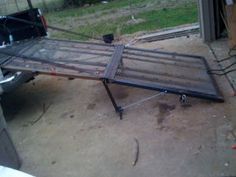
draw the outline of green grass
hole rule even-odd
[[[187,6],[170,9],[155,10],[139,14],[136,18],[144,19],[145,21],[141,23],[133,25],[125,25],[122,29],[122,34],[129,34],[134,33],[140,31],[148,31],[153,30],[170,27],[191,23],[197,22],[198,18],[198,13],[197,6],[195,5],[187,5]]]
[[[121,23],[127,20],[129,18],[127,17],[123,17],[114,21],[104,22],[103,22],[96,24],[91,24],[86,26],[82,26],[76,29],[71,29],[74,31],[76,31],[82,34],[83,34],[94,37],[101,38],[104,34],[113,33],[116,35],[119,35],[119,29],[121,29]],[[52,37],[56,37],[70,39],[84,40],[88,40],[88,38],[80,36],[76,36],[68,34],[62,33],[57,33]]]
[[[118,9],[125,7],[129,7],[129,0],[115,0],[105,4],[100,4],[102,3],[97,4],[87,7],[75,8],[71,8],[56,12],[47,14],[47,17],[49,18],[58,17],[56,18],[74,17],[78,17],[86,15],[91,14],[102,11],[110,11]],[[132,0],[132,6],[136,6],[144,4],[151,1],[156,2],[153,0]],[[160,0],[156,0],[157,1],[161,1]]]
[[[197,22],[198,18],[197,4],[189,4],[174,8],[165,8],[161,10],[154,10],[141,13],[137,14],[136,19],[142,19],[143,22],[136,24],[129,24],[126,22],[130,21],[130,16],[125,16],[114,20],[102,21],[98,21],[97,23],[93,24],[84,25],[78,28],[72,29],[72,30],[91,36],[96,37],[100,37],[105,34],[112,33],[116,35],[130,34],[141,31],[150,31],[163,28],[176,26],[191,23]],[[53,36],[55,37],[59,37],[73,39],[83,40],[87,40],[87,38],[78,36],[71,36],[67,34],[58,33]]]
[[[91,36],[96,37],[100,37],[105,34],[113,33],[117,36],[126,34],[130,34],[141,31],[151,31],[163,28],[176,26],[184,24],[197,22],[198,18],[196,0],[113,0],[106,4],[99,3],[88,7],[84,7],[70,8],[58,11],[52,11],[45,14],[50,25],[61,27],[67,29]],[[46,4],[48,10],[59,8],[63,4],[63,0],[45,0]],[[85,37],[75,36],[57,32],[53,32],[52,37],[87,40]],[[132,7],[136,10],[135,14],[135,18],[138,19],[139,23],[127,23],[131,21],[130,1],[132,3]],[[32,0],[35,7],[45,7],[42,1]],[[25,0],[24,3],[19,3],[20,8],[25,8],[26,2]],[[15,5],[10,8],[15,8]]]

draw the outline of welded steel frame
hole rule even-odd
[[[62,52],[81,53],[92,55],[96,57],[103,56],[110,58],[108,63],[95,62],[87,61],[74,61],[71,59],[54,59],[52,60],[48,59],[44,59],[32,56],[26,56],[20,52],[16,55],[12,54],[11,51],[5,52],[0,51],[3,55],[12,56],[2,63],[1,67],[5,69],[17,71],[37,71],[38,73],[54,75],[67,77],[84,79],[97,80],[102,82],[116,112],[119,113],[121,120],[122,118],[123,108],[118,105],[109,87],[109,84],[115,84],[122,85],[144,89],[152,90],[180,95],[183,95],[211,100],[218,102],[223,102],[224,100],[220,92],[215,80],[213,76],[209,75],[210,80],[216,91],[217,95],[206,94],[204,93],[191,91],[187,89],[178,89],[170,87],[163,86],[155,82],[149,83],[144,83],[145,79],[140,78],[140,81],[131,80],[128,75],[125,79],[115,78],[118,74],[118,70],[123,67],[123,59],[134,60],[140,60],[143,62],[157,63],[161,63],[159,59],[163,59],[173,61],[175,60],[175,57],[190,57],[196,59],[196,62],[200,61],[204,63],[206,70],[210,69],[208,64],[204,57],[199,56],[182,54],[144,49],[140,49],[131,47],[126,47],[123,45],[113,45],[97,43],[87,42],[70,41],[66,40],[49,39],[45,38],[46,39],[38,39],[39,42],[51,44],[48,50],[57,50]],[[34,68],[34,66],[27,67],[22,67],[15,65],[12,66],[8,63],[14,62],[16,58],[22,58],[27,61],[33,61],[49,65],[55,67],[63,68],[69,70],[79,72],[90,72],[94,77],[87,77],[76,74],[70,74],[62,72],[52,73],[46,70],[38,68]],[[78,67],[68,65],[75,62],[81,66],[91,66],[100,67],[104,68],[104,71],[98,71],[103,74],[97,76],[93,74],[98,70],[89,70]],[[138,56],[135,56],[135,52],[132,55],[132,51],[134,51],[142,52],[141,56],[149,58],[153,58],[153,60],[143,59],[138,58]],[[57,43],[65,47],[69,47],[71,50],[52,47]],[[139,69],[134,70],[141,73],[149,72],[149,74],[156,74],[146,70]],[[173,57],[164,57],[152,56],[152,54],[160,54],[168,55]],[[181,65],[183,67],[185,67],[184,59]],[[30,48],[26,49],[30,51]],[[128,70],[130,68],[125,68]]]

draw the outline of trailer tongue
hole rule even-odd
[[[17,71],[27,71],[50,75],[102,81],[106,89],[116,111],[122,114],[123,108],[118,106],[109,88],[109,84],[116,84],[171,93],[179,95],[183,95],[211,100],[219,102],[224,101],[213,77],[208,74],[209,67],[204,57],[173,53],[127,47],[123,45],[112,45],[96,43],[49,39],[45,38],[41,39],[36,39],[23,42],[4,49],[0,49],[1,57],[1,69]]]

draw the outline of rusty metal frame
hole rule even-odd
[[[212,75],[207,76],[206,80],[201,79],[196,82],[209,83],[210,82],[213,93],[203,92],[205,91],[192,90],[186,86],[182,88],[166,85],[162,83],[143,76],[141,75],[156,76],[163,76],[178,79],[191,79],[191,76],[186,75],[180,76],[166,72],[154,71],[150,71],[146,69],[137,69],[126,67],[124,63],[128,61],[134,62],[138,61],[147,64],[147,63],[161,65],[165,64],[167,66],[184,68],[189,67],[207,73],[209,66],[205,58],[198,56],[174,53],[127,47],[123,45],[112,45],[96,43],[48,39],[40,39],[36,42],[37,48],[35,50],[45,47],[47,51],[55,51],[68,54],[74,54],[75,56],[84,55],[92,56],[97,59],[105,57],[107,62],[99,61],[76,60],[65,58],[54,58],[38,56],[34,56],[36,51],[30,48],[23,52],[14,53],[16,47],[21,48],[22,44],[18,44],[9,48],[0,50],[1,54],[8,56],[8,60],[3,62],[0,68],[17,71],[27,71],[59,76],[102,81],[102,82],[115,109],[119,113],[121,118],[123,110],[116,102],[108,85],[113,84],[123,85],[138,88],[170,93],[179,95],[183,95],[211,100],[219,102],[223,102],[224,100],[219,90],[215,80]],[[28,50],[32,52],[30,54],[26,54]],[[193,82],[197,81],[192,78]],[[178,82],[175,83],[178,87]],[[54,68],[53,72],[51,68]]]

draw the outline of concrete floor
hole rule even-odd
[[[181,107],[178,96],[172,95],[165,95],[141,105],[126,111],[124,115],[124,120],[119,120],[106,94],[102,84],[94,81],[74,80],[53,77],[39,76],[36,80],[24,85],[14,93],[5,98],[4,106],[6,115],[10,120],[9,127],[23,162],[21,170],[40,177],[56,177],[60,176],[69,177],[150,177],[168,177],[172,176],[179,177],[232,176],[236,176],[236,151],[231,149],[232,144],[236,144],[235,129],[236,121],[235,98],[232,90],[224,77],[217,77],[220,88],[224,94],[226,103],[215,103],[203,100],[190,98],[190,107]],[[195,35],[188,38],[181,38],[151,43],[135,44],[140,47],[165,50],[202,55],[208,59],[212,67],[216,67],[212,53],[204,43]],[[155,92],[116,86],[112,86],[113,91],[120,104],[124,105],[138,99],[154,94]],[[135,138],[139,140],[140,152],[138,163],[134,168],[132,164],[135,158]]]
[[[235,60],[235,56],[236,54],[235,50],[233,50],[229,53],[234,57],[228,58],[229,56],[228,40],[226,39],[220,39],[220,40],[213,42],[210,46],[214,52],[215,56],[216,54],[216,59],[218,60],[223,59],[227,59],[219,63],[219,66],[221,66],[221,68],[228,68],[228,69],[225,70],[225,72],[232,70],[236,70]],[[227,76],[230,81],[230,82],[235,90],[236,90],[236,76],[235,72],[229,72],[227,75]],[[230,68],[227,67],[230,66],[232,67],[228,67]]]

